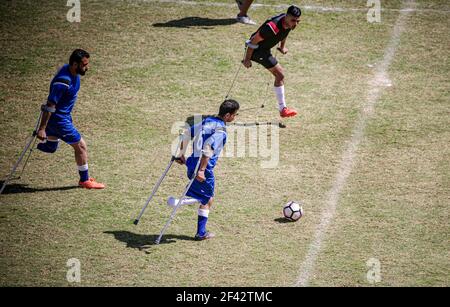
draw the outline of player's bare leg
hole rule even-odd
[[[88,172],[88,158],[87,145],[82,137],[81,140],[74,144],[70,144],[74,148],[75,158],[78,168],[80,176],[80,180],[79,185],[84,188],[91,189],[101,189],[105,188],[105,185],[101,183],[97,183],[94,179],[89,177]]]
[[[282,117],[292,117],[297,115],[297,111],[286,106],[285,98],[284,85],[284,74],[282,66],[279,64],[268,70],[274,75],[275,79],[274,85],[274,89],[277,99],[281,118]]]
[[[79,166],[87,164],[88,161],[87,146],[83,138],[81,138],[81,139],[78,143],[72,144],[70,145],[74,148],[75,158],[77,165]]]
[[[236,18],[238,22],[250,25],[255,25],[256,23],[252,20],[250,18],[247,14],[248,11],[253,1],[254,0],[236,0],[236,2],[240,11]]]

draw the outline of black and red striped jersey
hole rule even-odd
[[[291,30],[292,29],[284,29],[283,24],[286,14],[279,14],[279,15],[272,17],[265,21],[255,33],[253,33],[251,37],[255,36],[259,31],[261,37],[265,39],[258,44],[261,49],[269,50],[278,44],[278,43],[286,38]]]

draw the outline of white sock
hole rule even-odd
[[[199,207],[198,211],[198,215],[204,217],[208,218],[209,214],[209,211],[211,210],[207,209],[200,209]]]
[[[78,167],[78,171],[87,171],[88,169],[88,165],[87,163],[85,164],[80,166],[76,166]]]
[[[286,106],[284,89],[284,85],[283,85],[279,87],[274,87],[274,89],[278,103],[279,107],[279,111],[281,112]]]
[[[181,205],[192,205],[200,202],[199,201],[199,200],[192,198],[186,198],[182,200]],[[179,200],[171,196],[171,197],[168,198],[167,202],[168,206],[173,207],[174,207],[178,204]]]

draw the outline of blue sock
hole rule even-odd
[[[207,209],[199,209],[198,212],[198,222],[197,235],[201,237],[205,235],[206,233],[206,225],[208,220],[209,210]]]
[[[84,182],[88,180],[89,180],[88,168],[88,164],[84,164],[86,165],[78,166],[78,167],[80,178],[80,182]]]

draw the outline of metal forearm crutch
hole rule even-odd
[[[14,166],[13,167],[10,173],[4,182],[0,190],[0,195],[3,192],[7,184],[12,178],[12,177],[16,171],[16,170],[24,157],[29,148],[31,147],[30,151],[24,165],[22,169],[21,175],[19,176],[19,180],[24,171],[27,164],[28,160],[30,157],[35,143],[37,139],[37,131],[42,117],[43,111],[42,107],[39,115],[34,129],[31,136],[27,138],[27,142],[26,145],[20,155],[18,160]]]
[[[193,183],[196,178],[197,174],[200,165],[201,159],[201,155],[194,170],[193,177],[188,184],[185,189],[182,195],[179,199],[170,216],[169,219],[164,226],[155,242],[155,244],[159,244],[161,240],[162,237],[166,231],[174,217],[176,212],[180,206],[186,195],[189,189]]]
[[[140,213],[134,222],[134,225],[137,225],[139,222],[146,209],[153,197],[156,193],[159,187],[166,176],[172,165],[174,161],[179,159],[180,158],[176,157],[178,151],[180,147],[181,141],[182,143],[183,137],[181,133],[180,132],[179,139],[179,140],[175,154],[176,155],[172,155],[171,159],[165,170],[157,182],[153,189],[151,194],[146,201],[146,202]]]
[[[241,69],[242,63],[245,58],[247,50],[247,45],[244,49],[243,59],[242,60],[239,64],[238,70],[237,71],[235,75],[231,85],[226,95],[224,100],[227,100],[233,88],[237,78]]]

